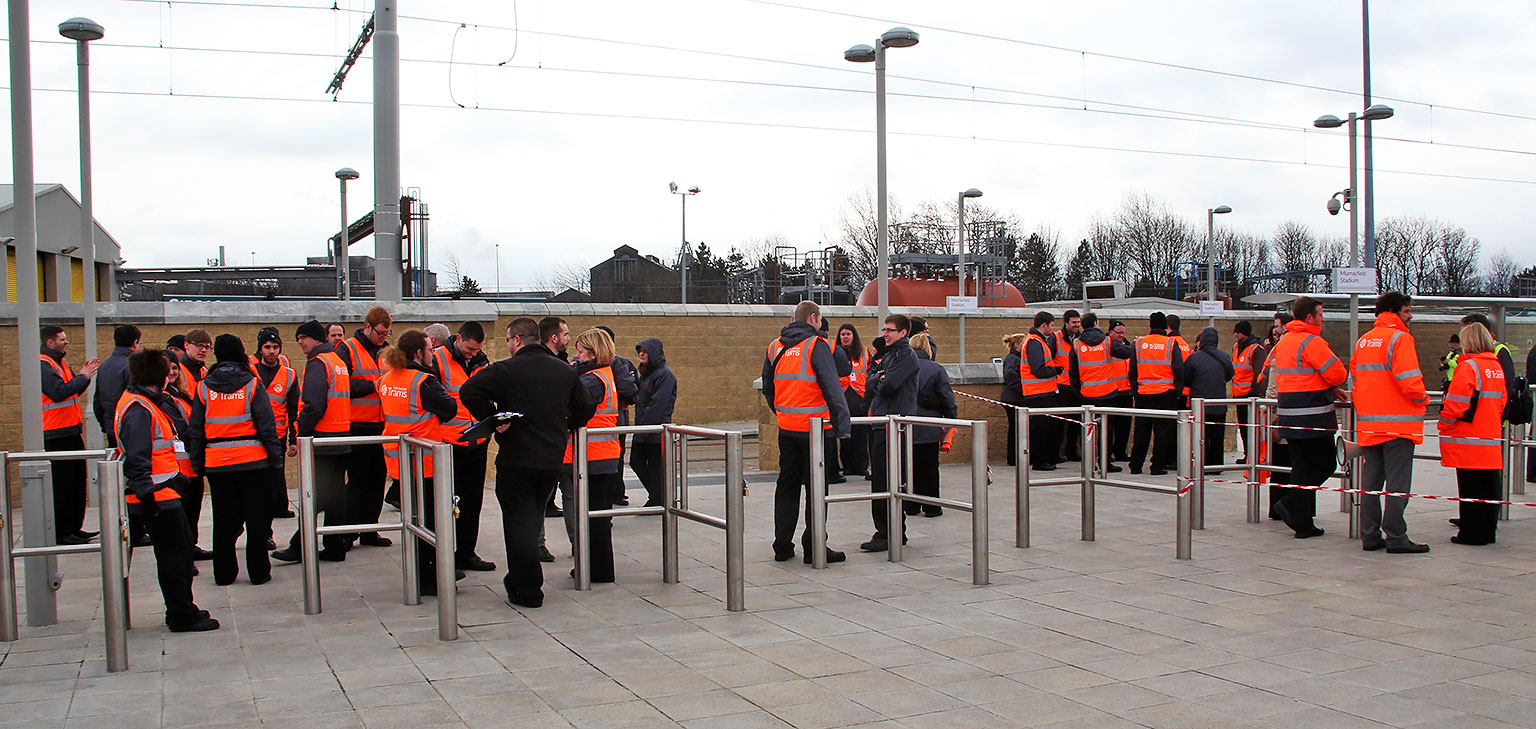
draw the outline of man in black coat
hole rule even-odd
[[[507,342],[511,356],[488,366],[470,378],[460,391],[463,404],[478,421],[500,412],[522,413],[519,421],[498,430],[496,496],[502,508],[508,567],[505,583],[511,603],[536,609],[543,603],[542,580],[538,542],[545,507],[558,483],[568,434],[590,420],[598,405],[580,382],[578,373],[540,342],[568,339],[565,320],[549,316],[538,322],[522,316],[509,324]]]
[[[110,448],[116,446],[114,422],[117,403],[127,385],[127,361],[129,356],[138,350],[141,334],[139,328],[133,325],[120,325],[114,329],[114,349],[111,355],[101,363],[95,378],[96,388],[92,403],[96,418]]]
[[[917,358],[910,346],[909,337],[911,322],[905,315],[892,314],[884,320],[881,332],[886,345],[879,361],[869,372],[865,392],[870,399],[869,413],[872,417],[893,414],[914,416],[917,412]],[[888,491],[886,451],[889,446],[883,427],[871,430],[871,491],[877,493]],[[875,531],[872,539],[860,545],[861,551],[872,552],[885,551],[888,547],[888,504],[882,501],[871,501],[871,513]]]

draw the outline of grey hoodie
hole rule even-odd
[[[677,395],[677,382],[674,374],[667,364],[662,341],[655,338],[647,338],[636,344],[636,350],[645,352],[650,364],[642,365],[639,371],[638,391],[636,396],[634,424],[639,425],[651,425],[671,423]],[[636,445],[661,443],[660,433],[635,434],[633,441]]]

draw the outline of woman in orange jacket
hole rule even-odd
[[[1460,335],[1464,350],[1453,379],[1445,394],[1438,424],[1440,436],[1442,465],[1456,468],[1459,497],[1493,500],[1501,498],[1500,478],[1503,462],[1499,440],[1502,436],[1502,420],[1507,392],[1503,369],[1494,352],[1495,340],[1481,323],[1472,323],[1464,328]],[[1451,520],[1461,528],[1451,539],[1453,543],[1471,545],[1494,544],[1499,507],[1494,504],[1460,502],[1460,518]]]

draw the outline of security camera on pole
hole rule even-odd
[[[697,185],[681,190],[676,182],[669,182],[670,193],[681,196],[682,206],[682,244],[679,255],[681,276],[681,304],[687,304],[687,281],[688,259],[690,251],[686,236],[686,202],[689,196],[698,194],[701,190]]]
[[[1376,121],[1392,117],[1395,112],[1390,106],[1379,104],[1370,107],[1361,114],[1350,112],[1344,121],[1333,115],[1325,115],[1316,119],[1313,124],[1316,128],[1331,129],[1347,125],[1349,142],[1349,187],[1335,194],[1328,200],[1326,207],[1330,215],[1337,215],[1341,208],[1347,208],[1350,214],[1350,269],[1357,269],[1360,265],[1358,240],[1359,234],[1357,196],[1357,159],[1356,128],[1357,120]],[[1347,286],[1350,297],[1350,346],[1359,339],[1359,295],[1362,287]],[[1335,287],[1339,288],[1340,273],[1335,269]],[[1370,292],[1374,292],[1374,271],[1371,271]],[[1360,276],[1364,272],[1353,270],[1350,276]]]

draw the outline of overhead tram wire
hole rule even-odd
[[[677,123],[862,134],[868,134],[870,130],[863,128],[721,119],[539,109],[486,106],[463,108],[453,104],[401,103],[401,107],[437,110],[472,111]],[[948,134],[890,131],[892,136],[960,141],[970,141],[1149,155],[1223,161],[1231,161],[1294,167],[1312,167],[1343,170],[1345,165],[1279,159],[1153,149]],[[370,105],[372,101],[268,96],[261,95],[241,96],[225,94],[172,93],[164,92],[100,90],[93,89],[92,94],[186,99],[281,102],[294,103]],[[1446,179],[1525,185],[1536,185],[1536,180],[1527,180],[1407,170],[1377,169],[1379,173]],[[61,88],[34,88],[39,93],[75,94],[77,90]]]

